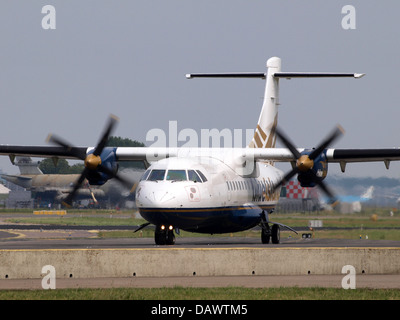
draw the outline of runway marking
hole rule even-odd
[[[1,238],[0,241],[2,240],[6,240],[19,239],[26,237],[25,236],[23,233],[11,230],[7,231],[3,231],[11,234],[14,234],[18,236],[14,237],[11,237]]]

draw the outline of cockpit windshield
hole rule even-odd
[[[201,179],[197,173],[193,170],[188,170],[188,176],[190,181],[197,182],[202,182]]]
[[[202,182],[206,182],[207,180],[207,179],[203,173],[199,170],[196,170],[196,171],[200,176],[202,180]]]
[[[204,175],[200,170],[195,170],[173,169],[169,170],[159,169],[155,169],[151,170],[147,170],[143,176],[142,175],[141,181],[160,181],[164,180],[171,181],[189,181],[201,183],[207,181],[207,179]]]
[[[151,171],[152,170],[147,170],[143,175],[140,180],[140,181],[147,180],[148,177]]]
[[[147,180],[151,181],[164,180],[164,178],[166,170],[160,170],[154,169],[156,170],[152,170]]]
[[[166,180],[179,181],[186,181],[187,179],[186,174],[186,170],[168,170],[167,177],[166,175]]]

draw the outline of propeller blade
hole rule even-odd
[[[323,151],[325,149],[331,144],[333,143],[333,141],[340,137],[340,136],[344,134],[344,130],[339,124],[334,131],[316,148],[313,150],[309,156],[310,159],[313,160],[320,155]]]
[[[115,126],[119,120],[118,117],[114,116],[115,115],[110,115],[109,119],[108,124],[105,131],[104,131],[102,136],[97,145],[94,152],[92,153],[96,156],[99,156],[103,150],[107,142],[109,137]]]
[[[322,180],[318,180],[320,181],[317,181],[318,186],[322,189],[323,192],[327,195],[329,199],[328,203],[332,206],[334,206],[338,204],[339,203],[338,199],[326,184]]]
[[[301,155],[296,148],[292,142],[277,128],[276,128],[275,132],[284,145],[289,149],[296,159],[300,158]]]
[[[49,134],[46,140],[48,143],[52,143],[60,146],[65,148],[67,152],[68,152],[73,156],[79,159],[83,160],[86,158],[80,153],[74,151],[73,145],[68,142],[60,137],[57,136],[53,134]]]
[[[285,184],[295,175],[299,172],[298,168],[296,167],[293,169],[284,176],[278,183],[273,186],[273,192],[275,192],[277,188]]]
[[[70,207],[72,206],[72,202],[74,198],[77,191],[81,186],[86,177],[87,171],[88,169],[85,168],[81,174],[79,178],[75,184],[73,189],[64,200],[62,203],[65,206]]]
[[[313,175],[313,180],[322,190],[327,196],[329,200],[328,203],[329,204],[332,206],[336,206],[339,202],[337,197],[336,196],[323,180],[317,177],[315,173],[312,171],[309,172]]]
[[[102,165],[99,165],[98,170],[105,173],[110,176],[117,180],[128,189],[129,189],[132,194],[135,189],[136,189],[137,184],[133,183],[129,180],[123,177],[122,175],[118,174],[117,174],[108,168]]]
[[[327,185],[323,181],[313,170],[314,165],[314,161],[324,150],[344,133],[344,129],[339,125],[332,131],[332,132],[323,142],[308,155],[299,153],[294,145],[280,130],[276,129],[276,133],[278,137],[282,142],[291,152],[297,160],[295,168],[284,176],[284,178],[273,187],[274,191],[279,187],[284,184],[288,181],[295,175],[299,173],[311,175],[310,180],[318,185],[322,190],[329,198],[329,203],[333,206],[337,204],[338,202],[337,198]]]
[[[74,147],[69,143],[63,139],[54,135],[48,135],[47,141],[58,145],[66,149],[66,151],[75,157],[85,161],[85,168],[82,172],[81,175],[75,184],[73,189],[63,202],[64,205],[69,207],[72,206],[72,201],[85,179],[90,172],[99,171],[105,173],[109,176],[116,179],[133,193],[136,188],[138,183],[134,183],[123,177],[107,167],[101,164],[101,160],[100,155],[104,149],[111,134],[119,120],[115,115],[110,115],[105,129],[93,153],[88,155],[83,156],[74,151]],[[89,186],[94,201],[97,202],[92,191]]]

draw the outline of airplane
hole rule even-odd
[[[57,202],[62,202],[72,190],[74,185],[81,174],[44,174],[39,167],[40,161],[34,161],[29,157],[15,157],[13,164],[19,168],[20,174],[16,175],[0,174],[1,178],[36,193],[35,197],[51,203],[55,200]],[[75,196],[81,199],[90,199],[94,205],[100,205],[98,199],[102,200],[111,200],[118,202],[130,195],[126,190],[119,188],[116,184],[111,181],[100,186],[90,186],[88,182],[84,181],[83,188],[78,189]],[[140,178],[140,171],[135,171],[124,168],[124,174],[136,179]],[[100,202],[104,205],[104,201]]]
[[[361,212],[362,208],[362,203],[368,202],[368,201],[372,200],[374,191],[374,186],[370,186],[365,192],[360,195],[341,195],[335,196],[341,206],[338,208],[343,211],[342,205],[347,204],[345,211],[354,212]],[[332,210],[333,209],[329,203],[330,199],[326,197],[320,197],[320,204],[321,208],[328,210]]]
[[[355,202],[365,202],[370,200],[373,198],[374,186],[370,186],[363,194],[356,196],[358,195],[346,195],[338,196],[340,202],[352,203]]]
[[[217,78],[260,78],[266,80],[264,100],[254,136],[246,148],[144,147],[105,147],[105,142],[119,119],[111,115],[109,121],[96,147],[75,147],[61,138],[52,135],[49,141],[57,146],[34,146],[0,145],[0,154],[13,157],[17,155],[79,159],[84,160],[85,168],[68,197],[64,200],[64,204],[69,205],[86,177],[91,185],[101,185],[112,178],[127,186],[132,186],[132,182],[118,172],[118,161],[126,161],[139,160],[147,163],[147,169],[140,181],[133,185],[132,192],[136,192],[136,202],[140,214],[147,222],[141,226],[136,231],[150,224],[155,225],[154,237],[156,245],[175,245],[175,232],[182,230],[206,234],[239,232],[261,225],[261,243],[280,243],[280,226],[296,232],[293,228],[270,220],[269,215],[273,213],[279,199],[281,186],[295,176],[304,188],[318,186],[335,202],[335,196],[323,181],[327,174],[328,163],[338,163],[344,173],[347,163],[358,162],[383,161],[388,170],[390,161],[400,160],[400,148],[380,149],[337,149],[329,148],[332,143],[343,134],[343,129],[339,126],[315,148],[296,148],[290,139],[278,128],[279,86],[281,79],[311,78],[360,78],[365,74],[355,73],[333,73],[281,72],[281,58],[273,57],[266,62],[267,72],[235,73],[204,73],[186,74],[187,79],[208,77]],[[292,170],[286,173],[276,167],[274,162],[288,162],[292,164]],[[286,147],[276,148],[277,137]]]

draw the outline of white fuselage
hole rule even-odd
[[[158,161],[149,167],[139,184],[137,188],[136,196],[137,206],[141,215],[150,222],[156,225],[166,225],[185,230],[207,233],[221,233],[245,230],[259,224],[263,211],[270,212],[276,205],[279,199],[280,190],[272,191],[273,184],[280,180],[282,176],[282,172],[268,163],[255,162],[254,169],[251,175],[241,176],[228,164],[216,158],[197,157],[193,158],[182,158],[174,157]]]

